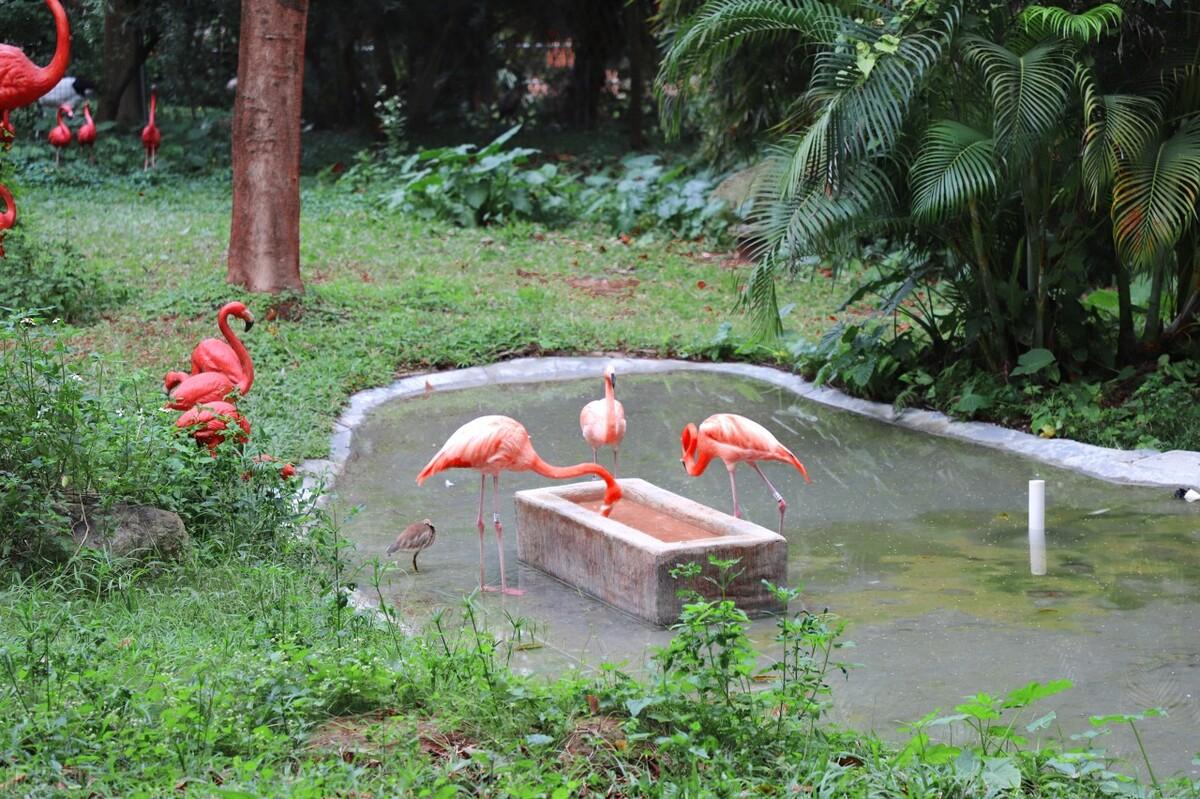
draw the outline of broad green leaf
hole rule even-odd
[[[1010,376],[1031,375],[1036,373],[1056,362],[1056,358],[1053,353],[1045,349],[1034,349],[1022,354],[1018,359],[1018,366],[1010,372]]]

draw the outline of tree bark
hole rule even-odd
[[[299,268],[300,220],[299,174],[301,146],[300,119],[308,0],[242,0],[237,92],[232,130],[233,208],[227,273],[228,281],[258,292],[303,291]]]
[[[138,83],[135,79],[157,40],[144,42],[140,31],[131,19],[139,6],[140,0],[110,0],[105,5],[103,44],[103,80],[101,100],[98,116],[101,121],[115,121],[123,128],[142,127],[144,114],[143,98]]]

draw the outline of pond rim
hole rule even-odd
[[[503,361],[484,366],[409,375],[386,386],[363,390],[352,395],[334,425],[328,458],[305,460],[299,467],[308,489],[320,482],[331,489],[349,457],[354,432],[372,410],[389,401],[423,396],[432,391],[452,391],[497,385],[599,378],[606,364],[614,364],[618,374],[649,375],[688,371],[723,374],[758,380],[789,391],[799,397],[915,431],[970,442],[1115,483],[1169,488],[1200,485],[1200,453],[1191,451],[1119,450],[1063,439],[1045,439],[1031,434],[985,422],[957,421],[938,411],[908,408],[897,412],[891,405],[852,397],[837,389],[815,385],[799,375],[772,367],[738,362],[710,362],[617,356],[531,357]]]

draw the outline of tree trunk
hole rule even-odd
[[[1114,275],[1118,297],[1119,322],[1118,341],[1118,359],[1121,364],[1130,364],[1135,360],[1136,344],[1133,319],[1130,279],[1129,273],[1124,264],[1118,258],[1115,264]]]
[[[300,220],[299,176],[300,156],[300,119],[308,0],[242,0],[237,93],[232,127],[233,207],[227,276],[230,282],[258,292],[303,291],[299,268]]]
[[[624,17],[629,65],[630,86],[628,99],[629,103],[628,119],[629,123],[630,149],[642,149],[645,145],[643,112],[644,92],[644,82],[643,45],[645,34],[645,22],[640,0],[635,0],[625,6]]]
[[[144,46],[140,31],[131,20],[139,5],[140,0],[110,0],[105,5],[103,41],[103,84],[101,88],[101,101],[97,116],[102,121],[115,121],[123,128],[142,127],[144,113],[139,82],[135,80],[151,48]]]

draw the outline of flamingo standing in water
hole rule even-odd
[[[222,372],[234,383],[245,381],[249,371],[252,380],[253,368],[248,351],[229,326],[228,317],[234,316],[243,320],[245,324],[244,331],[248,332],[254,324],[254,318],[243,303],[236,301],[225,304],[219,311],[217,317],[218,328],[226,341],[214,338],[204,339],[196,346],[191,354],[192,376],[205,372]],[[243,394],[250,390],[247,384]]]
[[[85,124],[78,129],[76,136],[78,143],[81,148],[88,147],[90,154],[90,160],[94,161],[95,157],[94,146],[97,139],[97,129],[90,111],[90,103],[85,101],[83,105],[83,112],[85,119]]]
[[[55,158],[56,166],[59,165],[62,150],[70,145],[72,138],[72,132],[63,119],[64,112],[69,118],[74,116],[72,107],[68,104],[61,104],[57,112],[57,125],[48,133],[48,141],[55,148]]]
[[[156,154],[161,142],[162,136],[156,124],[156,87],[152,86],[151,91],[148,124],[142,129],[141,139],[146,152],[144,162],[144,170],[152,168],[156,165]]]
[[[733,515],[738,518],[742,516],[736,493],[735,470],[739,462],[747,462],[765,482],[778,504],[780,517],[779,530],[781,535],[787,503],[759,467],[758,461],[775,460],[790,464],[802,474],[806,482],[811,482],[804,465],[763,426],[743,416],[735,414],[716,414],[707,418],[698,428],[689,423],[681,433],[682,456],[681,461],[690,476],[701,476],[713,458],[722,459],[729,473],[733,502]]]
[[[605,446],[612,447],[614,455],[614,475],[619,471],[619,448],[626,430],[626,419],[622,403],[615,398],[615,368],[610,364],[604,371],[605,399],[588,402],[580,412],[580,426],[583,437],[592,449],[594,462],[598,461],[598,449]]]
[[[512,418],[496,415],[477,417],[455,431],[419,474],[417,480],[418,486],[433,475],[450,468],[469,468],[481,472],[481,485],[477,526],[479,538],[480,569],[479,584],[483,591],[498,590],[485,584],[484,567],[484,532],[483,509],[487,475],[491,475],[493,484],[493,522],[498,545],[501,585],[499,589],[503,594],[522,595],[523,590],[507,587],[504,563],[503,532],[499,514],[498,483],[499,473],[503,471],[533,471],[540,475],[555,479],[564,479],[589,474],[599,475],[607,485],[601,512],[606,517],[622,495],[621,488],[609,472],[596,463],[583,463],[567,467],[557,467],[547,463],[533,449],[530,437],[525,427]]]
[[[13,196],[7,187],[0,183],[0,199],[5,203],[5,211],[0,217],[0,259],[5,255],[3,244],[4,233],[15,225],[17,217],[17,209]]]
[[[7,112],[33,103],[56,86],[65,73],[70,60],[70,32],[67,17],[60,0],[44,0],[54,18],[56,37],[56,48],[53,56],[47,67],[38,67],[24,53],[21,49],[11,45],[0,44],[0,111]]]

